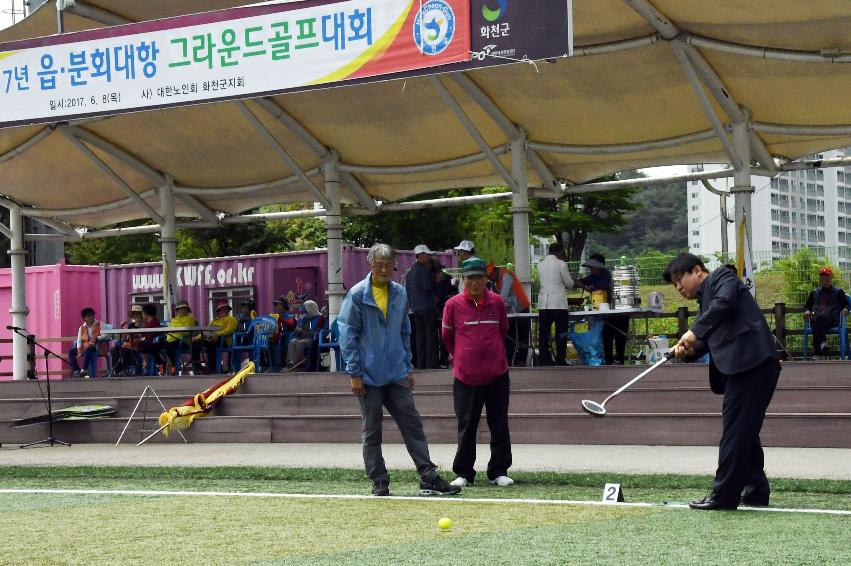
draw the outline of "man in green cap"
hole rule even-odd
[[[464,291],[448,300],[444,308],[442,338],[453,359],[453,371],[455,379],[453,386],[454,407],[458,423],[458,446],[452,468],[457,477],[451,484],[462,488],[475,481],[476,437],[483,407],[486,408],[488,425],[491,433],[491,456],[487,470],[489,483],[504,487],[515,483],[507,474],[512,461],[508,416],[510,385],[504,343],[509,328],[506,305],[502,297],[486,288],[487,276],[487,265],[482,259],[476,257],[465,260],[462,264]]]

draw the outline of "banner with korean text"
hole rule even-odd
[[[94,116],[291,91],[350,81],[366,81],[384,76],[471,61],[471,0],[307,0],[299,2],[271,3],[0,44],[0,127],[60,121],[81,117]]]

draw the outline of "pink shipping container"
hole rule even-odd
[[[128,319],[130,303],[161,302],[163,295],[162,263],[86,266],[61,264],[26,268],[27,302],[29,307],[28,330],[39,339],[76,336],[82,308],[92,306],[98,319],[118,326]],[[309,299],[316,301],[321,307],[327,305],[327,250],[310,251],[252,255],[205,259],[181,260],[177,262],[177,297],[188,301],[199,324],[206,325],[212,317],[214,306],[219,300],[228,300],[236,311],[242,298],[253,297],[260,313],[272,313],[272,301],[281,294],[287,295],[293,306]],[[368,274],[367,257],[368,249],[346,246],[343,250],[343,279],[345,288],[349,289]],[[3,268],[0,272],[0,306],[2,329],[11,324],[11,271]],[[0,379],[11,379],[12,369],[10,331],[5,331],[0,346]],[[398,251],[396,281],[414,263],[415,257],[412,251]],[[53,358],[48,364],[53,377],[69,375],[68,366]],[[55,352],[65,357],[72,344],[68,341],[44,343]],[[436,254],[446,267],[455,266],[455,256],[449,252]],[[38,375],[43,378],[45,366],[43,353],[38,350]]]
[[[26,268],[26,300],[29,310],[27,330],[40,341],[48,338],[75,337],[81,321],[80,313],[83,308],[89,306],[94,307],[101,319],[104,308],[101,298],[101,282],[102,268],[97,266],[68,265],[61,263],[56,265],[30,267]],[[0,380],[12,379],[12,359],[11,332],[4,328],[11,323],[11,269],[0,269],[0,326],[4,340],[0,344]],[[47,348],[65,357],[72,343],[51,341],[43,343]],[[49,368],[53,377],[58,377],[57,371],[66,376],[68,367],[59,360],[51,358]],[[36,348],[37,363],[36,367],[39,377],[44,378],[45,364],[43,350]]]
[[[215,305],[219,300],[228,300],[236,312],[241,300],[246,297],[254,298],[259,313],[272,313],[274,299],[284,293],[295,306],[308,299],[316,301],[321,307],[327,305],[327,251],[319,250],[204,259],[182,260],[177,262],[177,298],[188,301],[193,314],[200,324],[206,324],[213,316]],[[130,303],[160,303],[163,295],[162,266],[158,263],[125,264],[104,266],[104,302],[107,308],[104,320],[117,325],[126,320]],[[343,250],[342,260],[344,285],[347,290],[368,274],[367,257],[368,249],[346,246]],[[412,251],[398,251],[396,281],[414,263],[415,257]],[[438,253],[439,260],[447,267],[455,265],[455,256],[451,253]]]

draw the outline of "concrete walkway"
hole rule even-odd
[[[71,447],[56,446],[21,449],[11,444],[0,447],[0,466],[246,466],[351,468],[360,469],[363,465],[360,444],[184,444],[177,440],[166,444],[148,444],[138,447],[129,442],[118,447],[100,444],[78,444]],[[717,458],[717,447],[577,445],[537,445],[517,444],[512,447],[514,463],[512,471],[603,472],[612,474],[615,482],[619,473],[675,474],[714,474]],[[766,448],[766,473],[773,478],[830,479],[851,480],[851,449],[793,448]],[[384,446],[384,455],[389,469],[413,469],[413,464],[402,445],[393,444]],[[456,445],[437,445],[430,446],[432,458],[442,470],[450,470]],[[488,446],[478,446],[477,470],[485,470],[489,451]]]

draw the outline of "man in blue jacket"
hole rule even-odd
[[[384,462],[381,443],[383,411],[384,406],[396,422],[419,474],[421,493],[425,495],[454,495],[461,491],[460,487],[451,485],[442,479],[430,457],[422,422],[413,400],[414,379],[412,375],[410,336],[411,332],[407,296],[403,286],[391,280],[395,267],[396,252],[387,244],[376,244],[370,249],[367,259],[371,273],[352,288],[344,299],[338,319],[341,352],[346,372],[350,375],[352,392],[358,397],[362,416],[362,444],[366,475],[373,481],[372,494],[376,496],[389,496],[389,475]]]
[[[709,351],[711,358],[709,375],[712,392],[723,394],[722,425],[718,464],[711,492],[707,497],[689,504],[690,508],[702,510],[736,509],[739,505],[768,506],[770,489],[764,470],[764,456],[759,436],[766,411],[775,390],[780,371],[777,349],[765,319],[755,299],[731,270],[723,267],[709,273],[699,257],[683,252],[672,260],[664,273],[664,279],[673,284],[684,298],[698,300],[699,310],[692,328],[685,332],[672,351],[679,358],[695,359]]]

